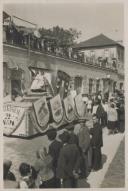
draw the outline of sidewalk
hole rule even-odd
[[[122,139],[123,139],[124,135],[124,132],[122,135],[121,133],[113,135],[108,135],[108,131],[105,127],[105,129],[103,129],[103,144],[104,144],[102,148],[103,164],[103,168],[100,170],[96,172],[91,172],[86,181],[89,185],[90,188],[100,188],[101,185],[104,179],[105,175],[106,174],[110,164],[111,164],[112,161],[116,153]],[[78,182],[79,187],[84,187],[85,181],[86,180],[80,180],[79,184]]]
[[[101,188],[124,188],[125,186],[125,140],[124,138],[121,142],[119,147],[115,155],[113,160],[110,165],[103,181],[101,185]]]

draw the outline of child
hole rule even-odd
[[[20,168],[19,166],[19,171],[21,176],[19,184],[20,184],[20,188],[34,188],[35,186],[36,172],[34,168],[30,165],[26,163],[21,163]]]

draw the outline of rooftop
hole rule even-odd
[[[73,47],[76,48],[87,48],[96,47],[109,46],[113,46],[117,45],[123,47],[122,45],[115,41],[109,38],[103,34],[99,34],[101,35],[98,35],[85,41],[81,42]]]

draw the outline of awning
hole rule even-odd
[[[11,16],[4,11],[3,12],[3,18],[4,20],[8,18],[11,18]]]
[[[22,63],[17,62],[14,58],[9,57],[5,55],[3,55],[3,63],[6,64],[8,65],[6,66],[10,69],[20,70],[18,69],[23,70],[22,67]]]
[[[27,34],[34,33],[35,29],[36,28],[27,28],[23,26],[15,26],[15,27],[19,33],[21,31],[25,34]]]

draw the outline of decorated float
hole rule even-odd
[[[43,78],[41,73],[39,73],[35,77],[32,83],[29,91],[23,96],[21,100],[9,101],[5,101],[3,107],[3,114],[4,112],[3,123],[4,129],[3,131],[5,136],[13,137],[30,138],[38,136],[45,134],[51,125],[57,129],[61,128],[65,128],[68,123],[75,121],[80,118],[84,118],[85,116],[86,107],[82,99],[82,94],[76,95],[74,99],[69,89],[70,83],[70,76],[66,74],[66,73],[62,71],[58,71],[57,74],[55,88],[56,86],[56,91],[52,92],[53,89],[46,79],[47,78]],[[47,91],[44,87],[47,84],[48,89],[51,91]]]

